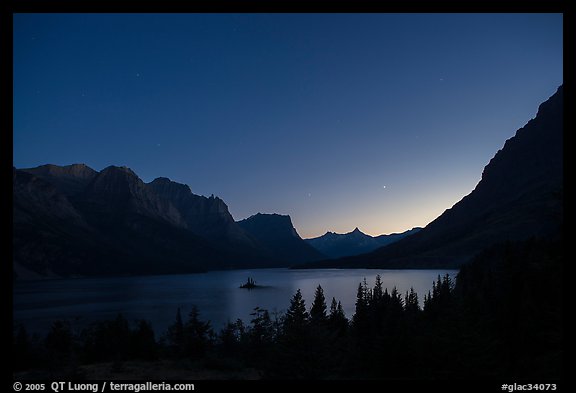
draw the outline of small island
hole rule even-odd
[[[240,285],[240,288],[248,289],[252,289],[258,287],[255,283],[255,281],[250,277],[248,277],[247,282],[244,284]]]

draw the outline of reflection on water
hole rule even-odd
[[[71,320],[77,328],[94,321],[113,318],[120,312],[128,319],[145,319],[150,321],[158,333],[164,332],[174,320],[177,308],[181,307],[183,317],[190,311],[192,305],[197,305],[201,318],[212,322],[212,326],[219,329],[227,320],[235,321],[239,317],[249,323],[252,310],[258,306],[272,311],[282,312],[288,307],[290,298],[299,287],[309,308],[317,286],[322,285],[329,307],[332,296],[341,301],[348,319],[353,316],[358,285],[365,277],[369,286],[373,286],[376,275],[380,273],[384,287],[391,290],[395,285],[402,295],[413,286],[421,301],[439,275],[449,274],[454,278],[457,270],[422,270],[330,269],[300,270],[278,269],[252,269],[248,270],[217,271],[200,274],[55,280],[16,282],[14,286],[14,323],[23,323],[30,331],[45,332],[53,320],[66,318]],[[250,290],[238,288],[249,277],[254,278],[257,284],[265,287]]]

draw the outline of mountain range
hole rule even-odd
[[[560,230],[563,220],[563,85],[550,98],[539,106],[537,116],[516,132],[495,155],[484,169],[481,179],[473,191],[417,233],[367,254],[311,263],[303,267],[315,268],[326,267],[409,268],[456,268],[467,262],[480,251],[494,244],[552,235]]]
[[[334,233],[330,231],[320,237],[304,239],[310,245],[325,255],[331,258],[337,258],[362,254],[370,252],[376,249],[393,243],[405,237],[418,232],[421,228],[417,227],[401,233],[395,233],[387,235],[382,235],[374,237],[361,232],[357,227],[351,232],[343,234]]]
[[[35,168],[13,169],[13,262],[15,278],[30,278],[201,272],[207,270],[258,267],[279,267],[326,258],[299,237],[288,216],[258,214],[252,219],[235,222],[223,200],[214,196],[206,197],[193,194],[188,186],[160,177],[149,183],[144,182],[128,167],[110,166],[99,172],[83,164],[60,166],[47,164]],[[258,225],[261,221],[267,227],[275,227],[274,231],[263,237]]]
[[[275,214],[259,214],[238,222],[234,221],[224,201],[217,197],[196,196],[188,186],[160,177],[146,184],[130,168],[113,166],[97,171],[83,164],[60,166],[47,164],[35,168],[13,169],[13,269],[15,278],[29,278],[184,273],[223,269],[263,267],[346,268],[456,268],[469,261],[472,257],[493,244],[550,235],[558,231],[563,221],[563,86],[554,95],[540,105],[536,116],[510,138],[485,167],[480,181],[472,192],[425,227],[386,237],[371,238],[357,230],[343,235],[329,233],[319,238],[304,241],[297,233],[289,217]]]

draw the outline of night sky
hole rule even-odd
[[[98,171],[110,165],[130,166],[146,183],[161,175],[190,186],[195,194],[221,196],[237,221],[259,212],[289,214],[301,237],[320,236],[327,231],[348,232],[356,227],[373,236],[424,226],[471,191],[480,179],[483,167],[513,133],[535,115],[539,104],[552,95],[563,80],[562,14],[41,14],[17,14],[14,18],[14,166],[21,168],[51,163],[61,165],[84,163]]]

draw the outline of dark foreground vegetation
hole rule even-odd
[[[562,257],[561,238],[502,244],[487,250],[461,269],[456,284],[447,276],[439,277],[423,300],[423,309],[419,305],[418,296],[412,291],[404,294],[383,288],[379,278],[371,289],[364,280],[358,288],[355,314],[349,321],[337,299],[325,300],[321,286],[317,288],[313,304],[308,308],[298,290],[293,297],[289,308],[284,315],[272,315],[265,309],[255,308],[249,325],[239,321],[228,323],[220,332],[215,332],[208,322],[203,321],[196,308],[184,317],[178,309],[174,324],[157,340],[149,322],[130,323],[120,315],[114,320],[101,322],[76,332],[66,321],[56,321],[46,337],[30,336],[23,327],[15,327],[13,346],[13,368],[16,375],[42,378],[51,377],[86,378],[87,367],[106,364],[110,374],[121,374],[126,365],[155,362],[169,368],[182,368],[184,373],[205,370],[217,371],[221,377],[240,378],[254,377],[268,379],[410,379],[507,378],[539,380],[559,379],[562,373]]]

